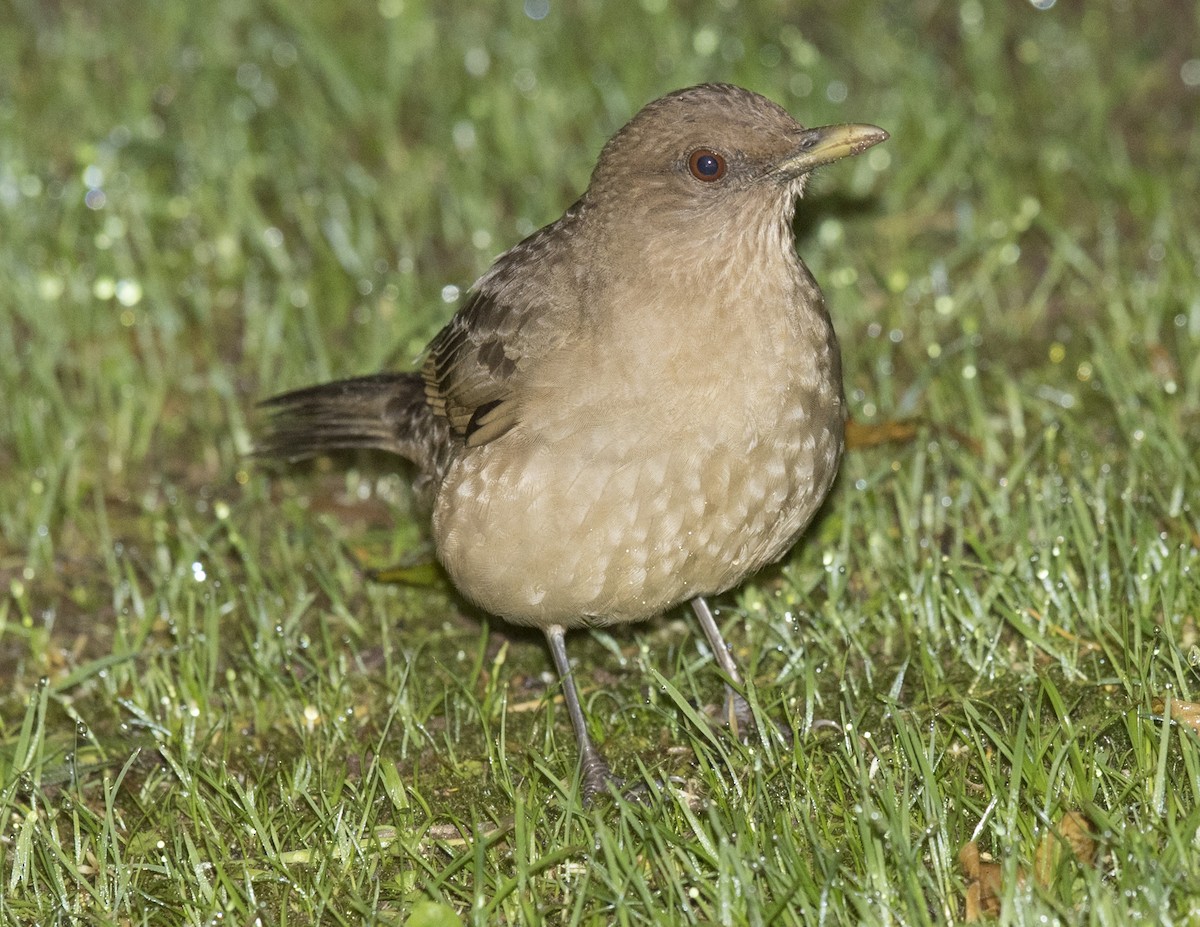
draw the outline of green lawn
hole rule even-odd
[[[923,924],[962,920],[978,903],[1013,924],[1197,923],[1200,901],[1200,7],[1184,2],[847,3],[498,3],[159,3],[6,0],[0,7],[0,924]],[[542,641],[470,610],[441,578],[403,585],[370,582],[360,569],[427,558],[419,517],[393,460],[364,456],[268,470],[248,459],[264,396],[321,379],[411,365],[492,256],[559,214],[584,186],[601,143],[648,99],[710,78],[739,82],[780,101],[804,122],[871,121],[892,132],[888,144],[822,172],[799,213],[799,248],[823,285],[842,339],[849,404],[866,431],[817,524],[784,563],[716,603],[761,715],[793,724],[796,742],[738,743],[705,714],[721,697],[721,678],[683,610],[643,627],[571,638],[593,726],[619,773],[651,784],[644,802],[579,803],[574,741]],[[984,875],[958,861],[962,849],[984,853]]]

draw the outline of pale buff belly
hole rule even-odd
[[[837,401],[814,416],[797,409],[767,433],[714,443],[703,431],[670,435],[585,428],[552,444],[529,442],[517,430],[485,446],[469,450],[453,464],[439,490],[434,513],[434,536],[439,556],[457,587],[485,610],[516,623],[577,625],[644,620],[694,596],[720,593],[786,552],[819,508],[835,476],[842,443],[842,412]]]

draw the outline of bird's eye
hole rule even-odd
[[[689,156],[688,163],[689,170],[693,177],[703,182],[710,182],[717,181],[723,178],[727,169],[726,161],[723,156],[709,149],[698,149]]]

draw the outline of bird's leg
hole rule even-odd
[[[740,739],[742,727],[748,730],[753,726],[753,717],[748,702],[733,686],[743,687],[742,677],[704,597],[697,596],[691,600],[693,611],[699,621],[719,666],[724,670],[728,679],[725,686],[725,699],[723,717],[736,737]]]
[[[579,749],[584,800],[588,804],[596,795],[605,792],[608,783],[613,780],[609,765],[604,757],[592,743],[587,731],[585,719],[579,700],[571,668],[566,653],[563,626],[551,625],[543,629],[562,684],[564,696],[569,716],[574,729]]]

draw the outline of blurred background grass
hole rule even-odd
[[[0,729],[0,912],[5,923],[398,922],[427,923],[925,923],[995,908],[1007,923],[1186,921],[1200,896],[1200,758],[1195,743],[1200,497],[1200,12],[1190,3],[942,3],[499,3],[87,3],[4,0],[0,8]],[[258,398],[315,380],[410,365],[493,255],[557,215],[583,189],[601,143],[646,101],[679,86],[715,78],[744,84],[781,102],[806,123],[873,121],[893,133],[890,143],[818,176],[798,221],[799,248],[825,288],[842,340],[852,413],[881,443],[852,452],[824,516],[784,565],[719,604],[762,711],[797,725],[797,746],[736,745],[693,713],[719,698],[720,681],[682,614],[621,634],[581,635],[572,645],[595,721],[622,772],[688,784],[647,804],[580,810],[572,784],[573,745],[539,641],[474,615],[443,583],[417,589],[365,583],[355,562],[382,566],[422,545],[402,475],[370,457],[267,474],[247,462]],[[1093,848],[1054,857],[1056,823],[1078,810]],[[956,859],[968,843],[998,860],[995,888]],[[839,736],[806,733],[814,717],[841,721]]]

